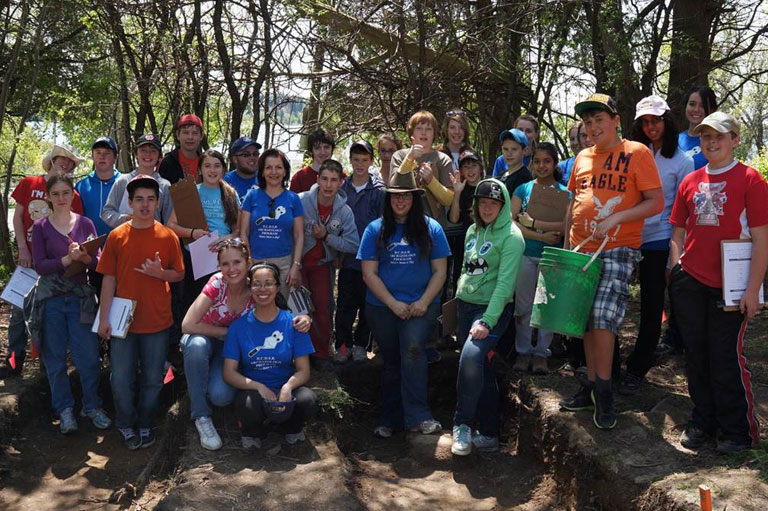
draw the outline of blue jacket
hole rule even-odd
[[[93,221],[98,235],[107,234],[113,229],[101,219],[101,213],[106,203],[111,189],[120,173],[117,169],[113,169],[113,176],[107,181],[102,181],[93,171],[75,185],[76,191],[80,194],[83,205],[84,215]]]
[[[341,189],[346,195],[346,203],[352,210],[359,237],[361,238],[364,231],[370,222],[380,217],[382,213],[385,194],[384,185],[381,179],[375,176],[371,175],[365,188],[358,193],[352,184],[352,176],[348,177],[344,182]],[[362,271],[360,261],[356,259],[356,254],[344,254],[342,267]]]

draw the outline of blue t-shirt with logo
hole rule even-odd
[[[236,170],[232,170],[225,174],[223,179],[234,188],[241,202],[243,201],[248,192],[252,189],[258,188],[258,184],[255,173],[252,178],[245,179],[237,174]]]
[[[285,190],[279,195],[273,199],[262,189],[258,188],[249,191],[244,200],[241,209],[250,213],[250,220],[249,241],[252,257],[258,259],[282,257],[291,254],[293,250],[293,219],[304,216],[304,212],[299,195],[289,190]]]
[[[222,236],[227,235],[231,233],[231,229],[226,223],[224,207],[221,197],[221,190],[218,185],[214,188],[208,187],[201,183],[197,185],[199,195],[208,226],[209,232],[217,231]]]
[[[549,245],[542,241],[525,238],[525,246],[524,255],[530,257],[541,258],[543,253],[543,248],[546,246],[551,246],[562,247],[562,242],[559,244]],[[515,190],[513,195],[521,199],[522,203],[521,211],[526,211],[535,181],[529,181],[529,182],[519,185]],[[566,191],[569,195],[569,199],[572,199],[572,193],[568,191],[566,187],[561,184],[556,182],[555,186],[559,190]]]
[[[365,228],[356,258],[361,261],[370,260],[379,262],[378,275],[394,298],[405,303],[413,303],[422,296],[432,275],[431,260],[445,258],[452,255],[443,229],[437,221],[425,216],[430,237],[432,241],[432,248],[428,257],[421,257],[418,246],[411,244],[404,236],[404,224],[397,224],[395,233],[388,239],[385,246],[378,250],[376,244],[382,229],[382,218],[374,220]],[[365,298],[368,303],[378,306],[385,305],[368,290]],[[440,298],[439,293],[432,302],[438,302]]]
[[[277,393],[295,372],[294,359],[314,353],[314,349],[308,334],[296,331],[293,326],[293,315],[288,311],[281,309],[275,319],[268,323],[258,320],[252,312],[238,318],[230,325],[222,353],[222,357],[239,362],[240,373],[250,379],[261,383]]]
[[[680,149],[693,159],[694,163],[694,169],[696,170],[705,166],[708,162],[701,149],[700,136],[692,136],[688,134],[687,130],[686,130],[679,133],[678,140],[678,145]]]

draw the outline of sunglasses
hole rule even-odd
[[[275,198],[271,198],[268,204],[269,209],[269,213],[268,214],[269,218],[274,219],[275,217]]]
[[[446,116],[459,116],[466,117],[467,113],[463,110],[452,110],[447,112],[446,111]]]
[[[244,241],[239,238],[231,238],[217,243],[216,247],[216,251],[219,252],[227,248],[240,248],[246,245]]]

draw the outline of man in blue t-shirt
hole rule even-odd
[[[243,136],[234,141],[230,148],[230,158],[234,169],[225,174],[224,180],[234,188],[242,202],[245,196],[250,189],[258,187],[256,176],[260,154],[261,144],[250,138],[251,137]]]

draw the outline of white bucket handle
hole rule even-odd
[[[607,234],[598,248],[587,263],[582,269],[583,272],[586,272],[591,265],[597,258],[606,245],[609,239]],[[594,239],[592,234],[575,247],[572,251],[577,252],[589,241]],[[617,229],[615,235],[618,231],[618,226]]]

